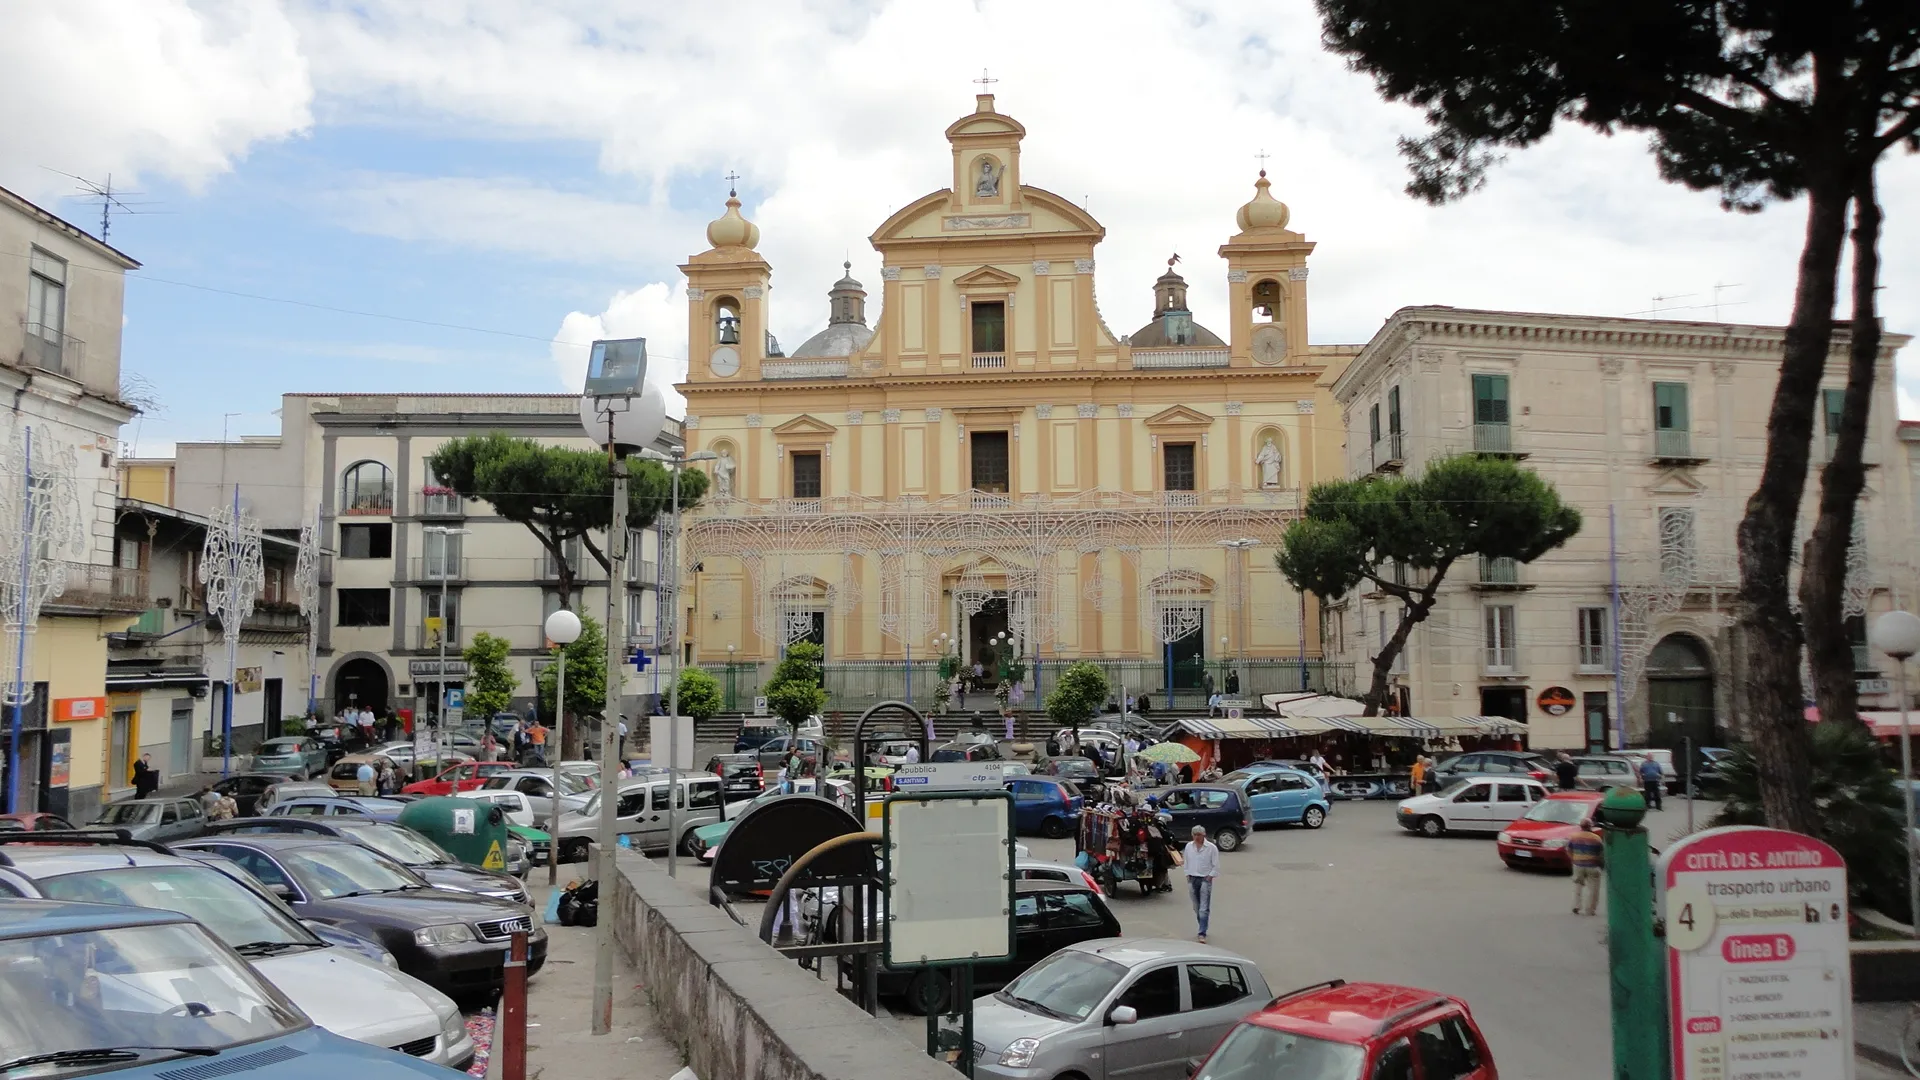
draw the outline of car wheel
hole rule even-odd
[[[1214,842],[1222,852],[1230,852],[1236,850],[1241,844],[1243,838],[1238,830],[1230,828],[1223,828],[1216,831],[1213,836]]]
[[[686,835],[680,838],[680,854],[696,859],[700,857],[700,838],[694,835],[692,829],[688,829]]]
[[[1067,824],[1063,818],[1056,816],[1051,816],[1043,820],[1040,827],[1040,835],[1045,838],[1054,839],[1064,838],[1069,832]]]
[[[1301,822],[1307,829],[1317,829],[1323,826],[1326,816],[1325,811],[1318,806],[1310,806],[1305,811]]]
[[[1419,830],[1422,835],[1429,837],[1441,837],[1446,831],[1445,823],[1441,818],[1435,815],[1428,815],[1419,822]]]
[[[946,1009],[951,992],[950,982],[944,974],[936,970],[922,970],[914,976],[907,989],[905,1003],[909,1011],[916,1015],[925,1015]]]

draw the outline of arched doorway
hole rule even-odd
[[[1661,639],[1651,651],[1646,666],[1649,709],[1648,741],[1651,746],[1678,748],[1690,737],[1694,747],[1720,744],[1721,738],[1715,710],[1713,659],[1709,648],[1697,637],[1676,632]]]
[[[388,706],[391,689],[386,671],[377,661],[363,656],[346,660],[335,670],[332,699],[336,710],[351,706],[371,709],[377,716],[384,714]]]

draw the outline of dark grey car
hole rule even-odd
[[[121,801],[105,808],[89,826],[125,830],[135,839],[162,842],[191,838],[201,834],[205,826],[204,812],[199,800],[191,798],[150,798]]]
[[[1444,789],[1461,780],[1482,777],[1501,779],[1526,777],[1548,784],[1557,782],[1553,764],[1542,755],[1531,751],[1496,751],[1474,751],[1456,755],[1438,764],[1433,772],[1440,788]]]

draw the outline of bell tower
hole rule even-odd
[[[1287,229],[1290,209],[1272,196],[1264,168],[1255,183],[1255,196],[1238,210],[1236,220],[1240,231],[1217,250],[1228,263],[1230,313],[1230,362],[1233,367],[1264,367],[1305,364],[1308,356],[1308,257],[1315,245],[1298,232]]]
[[[760,234],[757,226],[742,216],[736,190],[730,188],[724,214],[706,227],[711,249],[693,256],[679,268],[686,275],[689,316],[688,345],[688,382],[745,381],[760,379],[760,366],[768,351],[767,293],[770,288],[771,267],[756,250]]]

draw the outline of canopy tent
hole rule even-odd
[[[1860,719],[1876,737],[1884,739],[1901,737],[1901,714],[1897,711],[1883,711],[1861,710],[1858,714]],[[1818,708],[1810,706],[1804,709],[1805,718],[1812,722],[1819,722],[1820,716]],[[1909,720],[1915,735],[1920,735],[1920,714],[1913,714]]]
[[[1182,732],[1207,739],[1240,738],[1266,739],[1316,735],[1339,732],[1426,739],[1469,736],[1507,736],[1523,734],[1526,729],[1523,723],[1499,716],[1469,716],[1430,718],[1391,716],[1287,716],[1278,717],[1259,716],[1240,719],[1206,718],[1183,718],[1174,724],[1175,733]]]
[[[1262,695],[1262,703],[1269,710],[1283,717],[1324,718],[1358,716],[1365,710],[1365,703],[1351,699],[1321,694],[1280,693]]]

